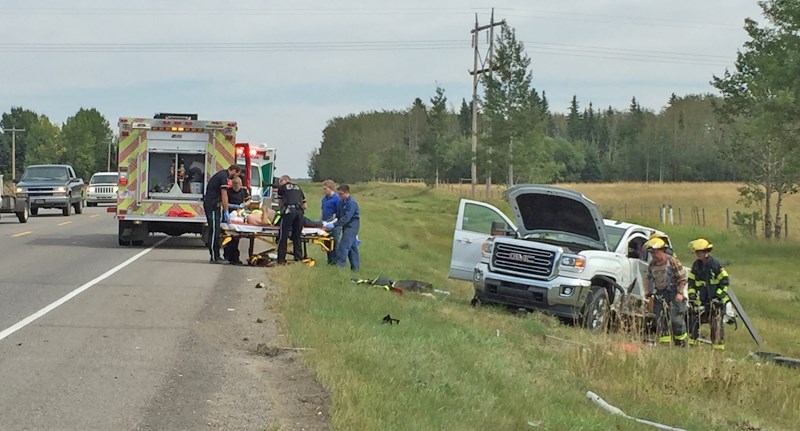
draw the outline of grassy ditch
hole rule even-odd
[[[641,425],[606,413],[584,397],[589,389],[631,415],[688,429],[794,429],[800,417],[799,371],[768,365],[758,366],[746,356],[754,345],[743,328],[728,334],[728,350],[722,354],[704,346],[688,350],[644,347],[635,336],[624,334],[594,335],[537,313],[512,313],[502,308],[471,308],[472,285],[447,279],[457,197],[417,187],[370,184],[352,188],[362,210],[362,278],[423,279],[453,293],[447,299],[427,299],[411,292],[401,296],[376,288],[351,283],[351,272],[321,265],[311,268],[296,266],[268,269],[280,289],[272,299],[282,311],[283,323],[293,346],[314,348],[304,354],[304,361],[333,396],[332,429],[432,430],[539,429],[553,430],[642,429]],[[739,296],[768,344],[764,349],[800,357],[795,313],[800,307],[794,285],[800,270],[786,259],[800,254],[800,244],[792,242],[776,245],[747,242],[721,231],[702,231],[716,243],[718,257],[726,264]],[[667,230],[680,245],[702,232],[686,227]],[[383,324],[381,319],[388,314],[401,321],[398,325]],[[311,253],[321,264],[326,258],[317,248]],[[678,249],[679,256],[688,259],[691,253]]]

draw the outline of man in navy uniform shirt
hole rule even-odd
[[[233,164],[226,170],[222,170],[213,175],[208,182],[205,194],[203,198],[204,210],[207,219],[208,227],[208,244],[210,255],[210,263],[227,263],[220,255],[220,223],[227,220],[229,212],[229,203],[228,198],[229,180],[235,177],[241,172],[241,168],[237,165]]]
[[[278,190],[276,195],[280,202],[281,213],[277,257],[277,264],[286,264],[287,244],[289,237],[292,239],[294,260],[299,261],[304,259],[302,243],[302,232],[304,221],[304,211],[307,207],[305,196],[301,188],[292,182],[289,176],[285,175],[280,178]]]
[[[250,202],[251,197],[248,189],[243,186],[241,175],[237,175],[231,182],[231,187],[228,191],[229,208],[234,209],[245,208]],[[241,265],[244,263],[240,260],[239,242],[240,237],[235,235],[228,244],[224,246],[224,257],[230,264]]]

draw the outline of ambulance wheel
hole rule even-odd
[[[208,226],[203,226],[201,232],[201,239],[204,245],[204,246],[208,247],[209,241],[209,231]]]

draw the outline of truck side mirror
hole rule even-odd
[[[507,226],[504,222],[498,221],[494,221],[491,225],[491,236],[502,236],[506,235],[507,231]]]

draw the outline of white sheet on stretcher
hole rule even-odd
[[[229,224],[221,223],[221,229],[226,230],[244,233],[270,233],[275,234],[279,233],[280,227],[278,226],[260,226],[232,223]],[[302,236],[309,236],[313,235],[320,236],[326,236],[329,234],[325,229],[310,227],[304,227],[302,231]]]

